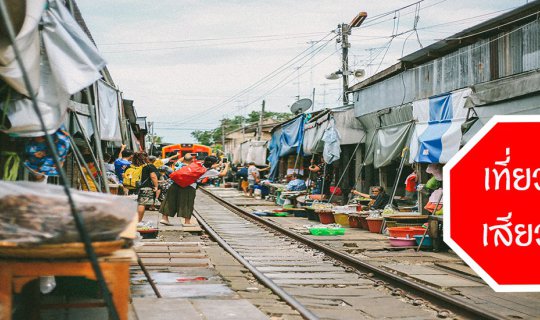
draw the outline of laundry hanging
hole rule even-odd
[[[429,163],[447,163],[453,155],[458,152],[462,135],[461,130],[461,125],[465,120],[467,115],[467,111],[464,107],[467,97],[471,91],[470,89],[455,91],[455,92],[413,102],[413,117],[417,122],[412,137],[410,145],[410,162]]]

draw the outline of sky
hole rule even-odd
[[[163,141],[175,143],[194,142],[190,134],[193,130],[207,130],[217,127],[220,119],[260,110],[263,98],[268,111],[289,112],[289,106],[299,98],[312,98],[314,89],[314,110],[341,106],[341,80],[328,80],[324,76],[341,69],[341,47],[335,40],[338,23],[348,23],[361,11],[368,12],[368,17],[361,27],[353,29],[350,37],[349,70],[364,69],[366,74],[363,78],[350,78],[350,86],[396,63],[400,57],[483,21],[525,4],[527,0],[424,0],[416,4],[414,0],[365,1],[355,0],[162,0],[158,1],[136,0],[77,0],[83,16],[99,49],[107,61],[113,80],[126,99],[133,99],[138,115],[154,123],[155,134],[163,137]]]

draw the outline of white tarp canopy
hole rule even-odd
[[[97,85],[98,95],[99,117],[99,123],[101,140],[112,141],[122,141],[119,116],[119,105],[118,92],[113,88],[112,88],[104,82],[100,80]]]
[[[357,144],[364,141],[366,134],[361,123],[355,116],[354,107],[352,107],[342,110],[333,110],[332,115],[335,121],[335,127],[341,137],[340,142],[341,145]]]
[[[355,116],[353,107],[342,109],[329,110],[324,114],[309,122],[304,127],[303,149],[304,155],[318,154],[322,153],[324,148],[324,142],[322,139],[325,131],[331,126],[337,131],[340,137],[340,145],[357,144],[365,141],[366,133],[362,124]]]
[[[27,1],[26,16],[23,26],[17,37],[17,43],[23,54],[23,62],[29,74],[30,81],[37,94],[38,108],[43,116],[47,133],[53,134],[64,122],[69,102],[69,96],[89,86],[101,77],[99,70],[105,66],[105,62],[101,57],[96,48],[60,0],[49,0],[46,7],[44,1]],[[15,91],[12,95],[6,108],[4,100],[0,103],[0,107],[6,111],[11,127],[2,130],[11,134],[28,137],[44,135],[42,129],[32,106],[31,100],[16,93],[29,96],[27,89],[22,83],[22,75],[14,56],[12,48],[0,42],[0,75]],[[37,26],[41,20],[43,28],[41,35],[44,51],[40,52],[40,38]]]
[[[267,142],[265,141],[250,141],[248,145],[248,150],[246,158],[244,162],[248,163],[253,162],[257,165],[259,166],[263,166],[266,164],[266,160]]]

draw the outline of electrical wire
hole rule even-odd
[[[253,84],[227,99],[196,114],[188,117],[183,120],[180,124],[188,122],[200,116],[223,106],[229,103],[242,96],[270,80],[274,78],[283,72],[289,67],[307,57],[309,57],[308,60],[313,58],[315,56],[309,51],[313,48],[308,47],[299,54],[286,62],[286,63],[277,68],[276,69],[260,79]],[[333,32],[329,32],[327,35],[317,42],[327,41],[318,48],[324,47],[333,40],[337,37],[335,36],[328,40],[324,40]]]
[[[213,41],[234,40],[250,39],[259,38],[287,37],[296,36],[309,36],[325,34],[328,32],[312,32],[310,33],[303,33],[285,34],[263,35],[259,35],[240,37],[209,38],[189,39],[174,40],[152,41],[130,42],[104,43],[98,43],[99,46],[129,45],[151,44],[172,43],[197,42]]]
[[[255,43],[285,40],[303,38],[310,38],[313,36],[296,36],[292,37],[279,38],[271,39],[253,40],[234,42],[217,43],[215,44],[211,43],[207,44],[191,45],[187,46],[175,47],[155,48],[135,49],[131,49],[112,51],[102,51],[102,53],[107,54],[125,53],[140,52],[147,52],[169,50],[187,49],[200,48],[217,47],[242,44]]]

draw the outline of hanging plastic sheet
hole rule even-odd
[[[45,7],[46,0],[34,0],[30,1],[20,1],[25,5],[26,11],[24,21],[20,30],[17,34],[15,41],[21,55],[22,61],[28,73],[30,83],[36,91],[40,86],[40,46],[38,26]],[[8,38],[0,38],[0,75],[7,84],[21,94],[30,97],[30,95],[24,83],[22,72],[16,59],[15,54]]]
[[[266,163],[266,150],[267,142],[265,141],[252,141],[248,143],[248,150],[245,163],[246,162],[248,163],[253,162],[258,166],[264,166]]]
[[[52,71],[59,84],[64,91],[73,94],[87,87],[97,80],[101,78],[100,71],[106,64],[105,60],[101,57],[97,49],[75,20],[63,3],[59,0],[48,0],[48,8],[43,15],[43,42],[51,63],[54,67]]]
[[[364,128],[366,134],[365,139],[365,154],[363,164],[365,165],[369,165],[373,164],[374,160],[374,155],[375,143],[374,145],[376,131],[380,124],[379,116],[375,113],[369,113],[371,114],[366,114],[358,118]]]
[[[339,132],[341,139],[341,145],[357,144],[364,141],[366,134],[364,128],[359,120],[355,116],[354,108],[350,106],[350,108],[342,110],[338,110],[332,111],[332,117],[334,118],[336,130]]]
[[[130,128],[129,130],[131,135],[132,147],[133,151],[135,152],[142,151],[142,149],[140,143],[134,133],[132,129]]]
[[[241,161],[244,163],[246,163],[248,155],[249,147],[249,145],[250,141],[246,141],[240,144],[241,150],[240,148]]]
[[[373,144],[374,167],[378,168],[389,165],[393,160],[400,157],[404,148],[409,145],[411,135],[413,126],[412,117],[412,104],[407,104],[405,105],[392,108],[387,112],[384,112],[379,115],[381,125],[376,132]]]
[[[410,148],[410,162],[431,163],[447,163],[453,155],[455,155],[459,149],[462,136],[461,127],[467,116],[467,110],[464,106],[467,97],[471,91],[470,89],[463,89],[455,92],[413,102],[413,116],[417,123],[411,139]]]
[[[282,144],[279,156],[281,157],[296,153],[301,152],[302,148],[302,143],[304,128],[304,114],[291,121],[283,126],[282,127],[281,144]]]
[[[52,73],[46,54],[42,54],[42,58],[40,74],[40,85],[37,97],[37,104],[44,121],[48,134],[54,134],[63,123],[67,112],[70,95],[59,87],[55,78]],[[42,136],[43,132],[38,118],[33,108],[31,100],[14,92],[16,96],[6,103],[4,101],[0,102],[0,108],[6,110],[10,125],[0,129],[9,134],[25,137],[31,137]]]
[[[270,171],[269,176],[271,180],[276,180],[279,170],[278,166],[279,162],[279,158],[281,150],[281,142],[282,128],[276,128],[272,134],[272,138],[269,143],[268,147],[269,151],[268,161],[271,167]]]
[[[236,164],[244,164],[242,163],[241,154],[241,145],[237,145],[233,153],[233,163]]]
[[[304,155],[308,156],[314,154],[319,154],[323,152],[324,146],[324,142],[322,141],[322,137],[326,128],[328,124],[328,115],[322,119],[316,120],[312,122],[305,124],[304,129],[304,135],[303,139],[302,148]]]
[[[108,141],[121,141],[122,139],[119,119],[118,92],[102,81],[98,81],[97,85],[99,108],[99,123],[101,139]]]
[[[490,105],[478,107],[474,107],[474,111],[478,118],[463,135],[461,143],[463,145],[469,141],[494,115],[536,115],[540,114],[540,95],[533,96],[527,96],[520,99],[516,99],[505,101]]]
[[[341,150],[340,145],[340,135],[336,129],[334,121],[330,119],[330,124],[324,133],[322,139],[324,143],[323,157],[325,162],[329,164],[340,159]]]
[[[94,134],[94,130],[93,126],[92,121],[89,115],[88,105],[69,100],[69,109],[73,112],[77,112],[77,114],[73,116],[78,118],[80,122],[80,126],[77,120],[73,120],[73,125],[74,129],[73,133],[81,132],[89,139]],[[71,117],[67,117],[68,119]]]

